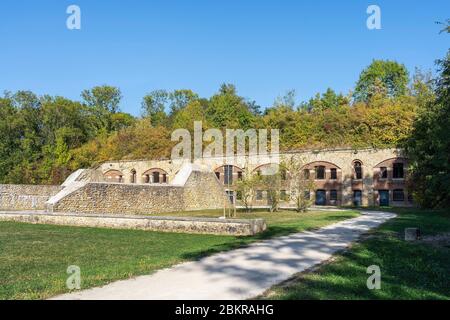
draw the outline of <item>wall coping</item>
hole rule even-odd
[[[5,211],[1,210],[0,213],[2,215],[18,215],[41,216],[72,216],[79,217],[108,218],[129,219],[154,220],[177,221],[209,222],[222,223],[246,224],[256,222],[263,221],[265,220],[261,218],[249,219],[230,219],[202,217],[186,217],[164,216],[124,215],[102,214],[94,214],[63,212],[55,212],[51,213],[47,212],[31,211]]]

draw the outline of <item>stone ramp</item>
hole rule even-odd
[[[273,285],[287,279],[296,273],[303,271],[330,258],[334,253],[345,248],[363,233],[379,225],[389,219],[396,216],[392,213],[368,211],[358,217],[334,224],[313,232],[303,232],[259,242],[252,244],[247,247],[218,254],[204,258],[198,261],[185,263],[167,269],[161,270],[153,274],[115,282],[105,286],[57,296],[53,299],[195,299],[246,299],[254,297],[262,293]]]

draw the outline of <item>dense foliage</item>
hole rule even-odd
[[[275,128],[280,130],[281,149],[297,149],[331,147],[384,147],[399,146],[410,137],[412,129],[417,140],[416,146],[409,140],[409,150],[419,150],[422,138],[423,145],[435,149],[418,152],[425,157],[430,154],[440,152],[440,157],[437,162],[445,162],[442,157],[448,156],[448,144],[426,144],[429,135],[448,137],[443,121],[449,118],[444,116],[448,108],[448,84],[443,80],[437,84],[436,95],[430,76],[416,70],[415,75],[409,80],[407,69],[401,64],[391,61],[374,60],[361,74],[353,93],[347,95],[339,94],[330,89],[305,102],[295,103],[295,92],[291,91],[275,100],[274,104],[263,111],[255,102],[239,96],[235,87],[230,84],[223,84],[215,95],[205,99],[191,90],[177,90],[170,92],[163,90],[152,91],[143,97],[141,118],[120,112],[121,93],[118,88],[104,85],[81,92],[82,101],[73,101],[63,97],[39,96],[27,91],[6,92],[0,102],[0,183],[61,183],[72,170],[82,167],[89,167],[109,159],[167,158],[174,143],[170,141],[170,133],[177,128],[185,128],[192,131],[194,120],[201,120],[204,128],[243,128]],[[447,176],[432,181],[437,185],[443,185],[446,178],[448,188],[448,167],[440,168]],[[413,157],[417,173],[421,176],[423,159]],[[413,126],[417,114],[421,115],[419,121]],[[442,123],[434,125],[439,119]]]
[[[417,121],[414,122],[412,132],[406,144],[406,150],[411,163],[411,172],[415,198],[422,206],[431,207],[450,207],[450,97],[450,51],[444,60],[439,61],[440,71],[440,75],[435,81],[435,85],[436,99],[428,102],[425,108],[420,110]]]

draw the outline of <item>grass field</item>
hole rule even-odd
[[[298,275],[283,284],[277,285],[266,292],[262,298],[269,299],[450,299],[450,210],[437,212],[408,209],[395,209],[398,217],[389,221],[369,234],[366,239],[353,246],[351,250],[337,256],[335,260],[320,267],[315,271]],[[371,265],[379,265],[381,272],[381,290],[369,290],[366,285],[368,276],[366,268]],[[425,241],[407,242],[403,240],[404,229],[408,227],[419,227],[421,231]],[[436,236],[441,236],[438,243]]]
[[[238,247],[265,238],[316,228],[345,219],[357,216],[358,212],[332,212],[318,211],[305,213],[287,212],[272,213],[258,212],[248,214],[239,212],[237,218],[263,217],[267,220],[268,229],[265,233],[252,237],[241,237],[168,233],[133,230],[118,230],[18,223],[12,222],[0,222],[0,299],[42,299],[67,291],[65,283],[68,276],[66,272],[68,265],[78,265],[81,269],[82,288],[103,285],[114,280],[129,278],[137,275],[148,274],[156,270],[184,261],[197,259],[205,255]],[[217,211],[201,211],[203,212],[177,213],[171,215],[207,216],[218,217],[221,213]]]

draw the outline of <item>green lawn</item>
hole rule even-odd
[[[269,299],[450,299],[450,210],[437,212],[412,209],[391,210],[397,213],[398,217],[389,221],[376,230],[372,231],[364,240],[354,246],[348,251],[340,255],[333,261],[320,267],[314,272],[299,274],[285,283],[275,286],[266,292],[262,298]],[[419,227],[424,237],[449,235],[447,243],[409,242],[403,240],[404,229],[408,227]],[[381,270],[381,290],[369,290],[366,285],[367,277],[366,270],[369,265],[379,265]]]
[[[268,229],[265,233],[252,237],[243,237],[166,233],[134,230],[118,230],[18,223],[12,222],[0,222],[0,299],[41,299],[66,292],[65,282],[68,276],[65,271],[69,265],[76,265],[81,268],[82,288],[86,288],[105,284],[114,280],[127,278],[137,275],[148,274],[156,270],[184,261],[197,259],[205,255],[238,247],[262,239],[319,227],[345,219],[357,216],[358,212],[330,212],[319,211],[305,213],[285,212],[273,213],[257,212],[249,214],[238,212],[238,218],[264,217],[267,221]],[[219,211],[196,212],[172,214],[170,215],[209,216],[216,217],[220,215]]]

